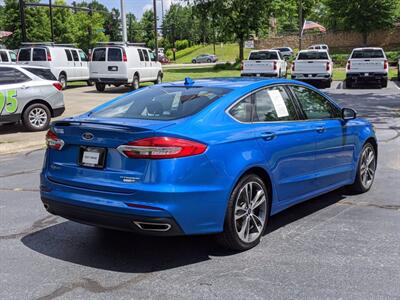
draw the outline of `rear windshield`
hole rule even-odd
[[[22,68],[43,79],[48,80],[56,81],[57,80],[56,78],[50,70],[51,69],[42,69],[36,68],[24,67]]]
[[[355,50],[353,53],[351,58],[357,59],[368,58],[384,58],[384,54],[382,50],[378,49],[368,49],[364,50]]]
[[[26,48],[24,49],[20,49],[18,53],[18,60],[21,61],[30,61],[30,56],[31,50],[30,48]]]
[[[252,52],[249,57],[249,60],[269,60],[278,59],[278,56],[276,52],[260,51],[258,52]]]
[[[106,57],[106,48],[95,48],[93,52],[92,61],[105,61]]]
[[[32,60],[35,61],[47,61],[46,50],[47,49],[41,48],[34,48],[33,51]]]
[[[121,49],[117,48],[108,48],[108,61],[122,61],[122,53]]]
[[[328,58],[328,54],[325,52],[300,52],[297,59],[300,60],[327,60]]]
[[[194,114],[198,112],[214,101],[230,91],[230,89],[222,88],[198,87],[169,87],[155,86],[137,92],[127,96],[92,114],[94,117],[111,118],[145,119],[158,120],[169,120],[181,118]]]

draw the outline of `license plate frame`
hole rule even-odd
[[[99,169],[103,169],[105,166],[107,152],[106,148],[97,147],[85,146],[80,146],[78,160],[78,164],[83,167],[94,168]]]

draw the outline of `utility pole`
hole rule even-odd
[[[153,8],[154,20],[154,24],[155,44],[155,60],[158,61],[158,39],[157,22],[157,13],[156,4],[156,0],[153,0]]]
[[[19,11],[20,15],[21,31],[21,36],[22,42],[26,42],[27,40],[26,31],[26,27],[25,10],[25,1],[23,0],[19,0]]]
[[[161,0],[161,7],[162,21],[163,23],[164,17],[164,11],[163,0]]]
[[[52,2],[52,0],[49,0],[49,11],[50,19],[51,35],[51,41],[53,42],[55,41],[54,36],[53,19]]]
[[[127,42],[127,26],[126,21],[125,4],[125,0],[122,0],[120,1],[121,5],[121,13],[122,31],[122,36],[123,42]]]
[[[303,26],[303,1],[301,0],[299,0],[299,50],[303,49],[302,48],[302,44]]]

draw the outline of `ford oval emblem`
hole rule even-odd
[[[91,133],[87,132],[82,134],[82,139],[87,140],[92,140],[94,137],[95,136]]]

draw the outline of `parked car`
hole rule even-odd
[[[326,50],[301,50],[297,55],[295,59],[292,64],[292,70],[291,75],[292,79],[294,79],[316,84],[318,84],[322,87],[328,88],[331,86],[333,69],[333,63],[331,58],[329,54]]]
[[[155,55],[150,49],[126,43],[99,43],[98,47],[94,48],[92,54],[90,64],[90,80],[95,82],[97,91],[104,92],[106,85],[111,85],[118,86],[123,85],[130,86],[134,90],[138,89],[141,82],[154,82],[154,84],[158,84],[162,82],[163,74],[161,63],[155,60]]]
[[[16,53],[12,50],[4,49],[0,49],[0,63],[10,64],[11,63],[15,63],[16,61]]]
[[[250,52],[248,59],[242,62],[241,71],[241,76],[253,76],[276,77],[287,77],[287,63],[279,50],[255,50]]]
[[[385,53],[382,48],[365,47],[367,48],[357,48],[353,50],[347,63],[346,70],[346,87],[351,88],[355,85],[361,82],[374,82],[378,84],[382,87],[387,87],[388,81],[388,74],[389,70],[388,61]]]
[[[66,45],[50,43],[24,43],[22,48],[18,51],[17,62],[19,64],[45,67],[50,69],[53,74],[62,85],[64,90],[67,86],[67,82],[76,81],[87,81],[90,86],[89,75],[88,58],[84,51],[70,45]]]
[[[218,57],[216,55],[208,54],[202,54],[192,59],[192,63],[214,63],[218,61]]]
[[[158,61],[162,64],[166,64],[170,63],[170,62],[169,58],[165,55],[160,53],[158,57]]]
[[[294,52],[292,49],[293,48],[287,47],[281,47],[277,48],[273,48],[272,50],[276,50],[280,51],[280,52],[284,58],[291,58],[289,57],[293,56]]]
[[[46,68],[30,66],[8,65],[0,65],[0,123],[9,123],[22,121],[26,129],[30,131],[39,131],[47,129],[51,118],[60,116],[65,111],[61,84],[56,79],[50,69]]]
[[[331,98],[309,85],[292,80],[247,78],[222,78],[195,80],[188,78],[184,81],[147,87],[124,95],[85,114],[53,123],[46,137],[48,148],[41,175],[40,191],[42,201],[48,212],[79,222],[96,226],[164,236],[202,234],[217,234],[219,241],[230,249],[245,250],[255,246],[260,240],[270,216],[300,202],[344,186],[361,193],[369,190],[373,182],[377,161],[377,142],[373,127],[367,120],[357,118],[355,110],[339,107]]]
[[[316,45],[312,45],[308,47],[308,49],[313,50],[327,50],[325,51],[329,52],[329,48],[328,45],[324,44],[314,44]]]

